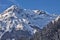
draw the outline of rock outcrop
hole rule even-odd
[[[42,40],[60,40],[60,16],[59,16],[53,21],[51,21],[48,25],[47,23],[47,27],[43,28],[42,33],[43,37],[42,35]]]

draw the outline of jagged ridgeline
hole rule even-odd
[[[60,20],[60,16],[59,15],[49,14],[44,11],[41,11],[41,10],[30,10],[30,9],[23,9],[23,8],[20,8],[15,5],[13,5],[11,7],[7,8],[3,13],[0,14],[0,40],[60,40],[59,37],[60,34],[58,34],[59,33],[59,26],[60,26],[59,22],[60,23],[59,19]],[[59,17],[58,16],[59,16]],[[58,18],[57,17],[58,17]]]

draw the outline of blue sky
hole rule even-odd
[[[35,9],[44,10],[50,13],[54,13],[59,14],[60,12],[60,0],[0,0],[0,12],[1,12],[10,6],[14,4],[26,9]]]

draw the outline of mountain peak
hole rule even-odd
[[[13,5],[10,7],[10,9],[14,9],[19,8],[15,5]]]
[[[33,10],[34,13],[41,15],[41,14],[48,15],[50,14],[46,14],[48,13],[42,10]]]
[[[17,6],[16,5],[12,5],[11,7],[16,8]]]
[[[14,5],[10,6],[12,7],[7,8],[4,12],[5,13],[12,11],[12,12],[16,10],[17,11],[19,11],[20,8],[18,6]]]
[[[18,7],[19,6],[13,5],[3,12],[3,13],[0,18],[1,27],[5,27],[7,31],[12,30],[13,27],[15,27],[16,28],[16,30],[26,30],[32,33],[31,34],[35,33],[36,31],[35,29],[39,29],[42,28],[49,23],[52,20],[55,18],[55,16],[50,16],[49,15],[47,16],[47,15],[45,11],[41,11],[41,10],[35,10],[35,12],[33,10],[27,10],[25,9],[26,10],[23,9]],[[37,14],[39,14],[38,16]],[[42,13],[43,15],[41,15]],[[35,12],[37,12],[35,13]],[[3,25],[4,24],[4,25]]]

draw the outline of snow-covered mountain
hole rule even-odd
[[[42,28],[46,25],[51,21],[55,19],[57,16],[58,15],[52,15],[40,10],[36,10],[24,9],[20,8],[15,5],[13,5],[10,7],[2,13],[0,15],[0,27],[2,27],[2,30],[8,31],[12,29],[13,28],[15,28],[17,30],[26,30],[30,32],[31,32],[31,34],[35,33],[36,32],[36,28]]]
[[[23,37],[22,39],[27,40],[29,39],[32,38],[31,36],[33,35],[33,39],[35,37],[35,33],[38,33],[38,34],[36,34],[36,36],[39,35],[39,39],[41,34],[40,33],[44,34],[44,33],[42,33],[43,31],[41,32],[41,29],[43,29],[43,27],[46,27],[48,24],[50,28],[50,24],[52,25],[55,24],[55,22],[57,22],[59,18],[60,19],[60,15],[56,15],[56,14],[50,14],[42,10],[30,10],[30,9],[23,9],[23,8],[19,8],[19,7],[17,7],[16,5],[13,5],[11,7],[7,8],[4,12],[0,14],[0,40],[6,40],[7,39],[7,40],[10,40],[11,39],[11,40],[15,40],[15,39],[13,39],[13,38],[17,38],[16,40],[20,40],[21,37]],[[10,38],[10,39],[7,39],[7,38]],[[52,23],[49,22],[52,22]],[[52,24],[52,23],[54,23]],[[27,39],[27,38],[29,38]],[[48,30],[48,29],[47,29]],[[44,30],[45,31],[45,30]],[[18,37],[18,38],[17,37]],[[12,38],[12,39],[11,39]]]

